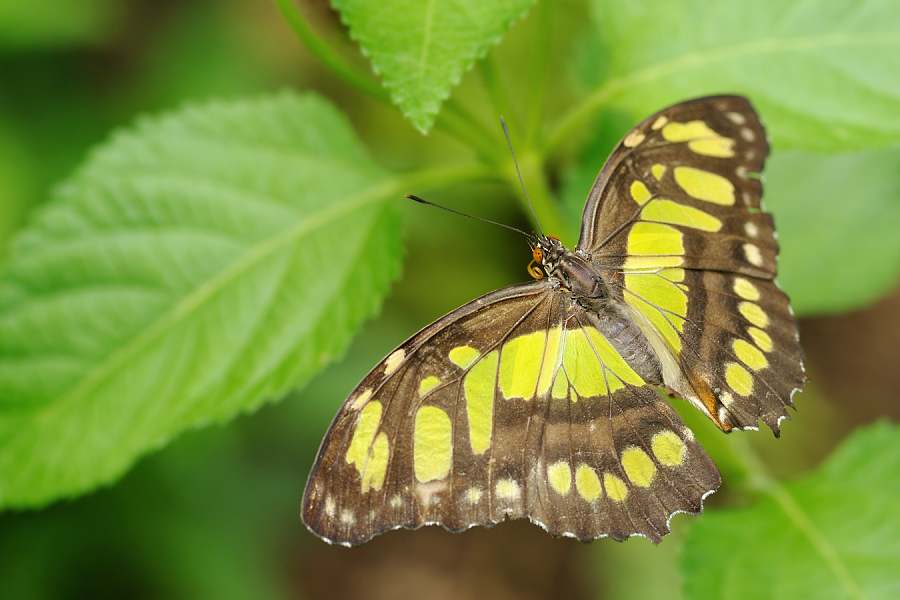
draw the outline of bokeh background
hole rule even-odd
[[[409,203],[400,207],[406,223],[407,256],[402,279],[395,285],[380,316],[366,325],[345,357],[324,370],[307,387],[228,424],[187,433],[144,460],[113,486],[39,510],[0,514],[0,597],[22,599],[67,598],[408,598],[678,597],[681,582],[676,563],[678,543],[691,518],[675,517],[673,538],[656,547],[643,539],[590,544],[555,539],[521,521],[454,535],[437,528],[387,534],[356,550],[329,547],[309,534],[300,522],[300,502],[308,471],[322,436],[341,402],[371,366],[410,334],[451,309],[483,293],[524,279],[528,253],[523,241],[510,233]],[[467,150],[438,131],[422,137],[395,109],[364,98],[331,75],[301,46],[272,3],[259,0],[35,0],[0,4],[0,263],[7,255],[10,241],[47,198],[51,189],[83,162],[91,148],[139,116],[214,98],[235,98],[287,88],[318,90],[345,111],[377,162],[396,170],[467,156]],[[799,418],[785,424],[777,443],[769,433],[746,434],[775,474],[788,480],[810,471],[851,429],[882,417],[899,418],[900,293],[893,292],[872,305],[846,314],[803,318],[800,329],[812,383],[796,400]],[[480,183],[434,192],[430,200],[516,226],[531,228],[514,197],[505,186]],[[515,94],[527,94],[522,61],[536,25],[533,15],[514,25],[496,52],[504,81]],[[582,56],[585,6],[577,0],[560,1],[554,27],[552,56]],[[569,60],[552,74],[548,111],[566,106],[581,93],[583,59]],[[365,66],[327,3],[305,0],[299,4],[316,29]],[[494,119],[477,74],[468,74],[455,94]],[[710,508],[741,502],[726,490],[709,499]],[[551,173],[557,185],[567,175],[564,153]],[[601,164],[607,148],[592,149]]]

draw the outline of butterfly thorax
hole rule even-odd
[[[662,368],[659,359],[650,342],[630,315],[621,298],[611,292],[612,288],[607,280],[616,276],[613,272],[600,269],[587,257],[576,251],[569,250],[556,237],[540,237],[532,240],[534,258],[538,260],[549,278],[558,280],[561,292],[568,293],[572,302],[584,310],[582,318],[587,319],[610,343],[625,360],[648,384],[662,384]]]
[[[534,249],[534,258],[539,261],[548,276],[559,280],[563,287],[570,291],[574,297],[588,301],[604,301],[607,297],[607,287],[605,283],[605,275],[600,273],[592,263],[585,257],[568,249],[556,237],[539,237],[532,242]]]

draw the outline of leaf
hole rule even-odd
[[[514,21],[524,16],[535,0],[499,0],[488,2],[476,0],[332,0],[334,6],[365,54],[371,58],[376,73],[380,74],[392,98],[416,128],[425,134],[430,129],[441,105],[465,72],[495,44]]]
[[[795,147],[819,152],[882,147],[900,140],[900,76],[900,4],[891,0],[831,0],[816,2],[783,2],[776,0],[737,3],[714,0],[692,0],[681,2],[654,0],[626,3],[592,0],[595,25],[610,57],[599,62],[609,76],[594,93],[592,101],[624,107],[635,119],[687,98],[725,91],[749,96],[764,118],[777,148]]]
[[[824,156],[795,151],[775,153],[766,166],[765,201],[767,209],[774,213],[780,248],[778,281],[790,296],[795,312],[802,315],[842,312],[861,307],[881,297],[895,287],[900,277],[900,236],[896,233],[900,222],[900,150],[882,150]]]
[[[896,598],[900,592],[900,522],[894,516],[900,503],[900,429],[885,422],[854,432],[815,473],[799,481],[777,488],[773,495],[780,500],[767,499],[751,508],[710,511],[696,521],[689,531],[681,563],[685,579],[685,597],[695,599],[815,598],[820,599],[865,598],[871,600]]]
[[[85,491],[119,476],[138,457],[186,429],[232,418],[301,384],[346,347],[353,332],[374,312],[399,268],[399,222],[387,201],[398,185],[367,157],[342,114],[317,96],[285,94],[255,101],[210,103],[161,118],[146,119],[101,147],[17,242],[0,285],[0,506],[32,506]]]

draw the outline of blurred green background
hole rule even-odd
[[[657,547],[640,538],[619,544],[604,539],[591,545],[552,539],[534,526],[514,522],[453,536],[437,528],[387,534],[356,551],[330,547],[308,534],[300,521],[299,506],[308,471],[322,436],[341,402],[372,365],[418,328],[479,294],[526,279],[527,248],[514,234],[410,204],[399,207],[406,224],[407,256],[404,276],[394,287],[380,317],[366,325],[345,358],[322,371],[307,388],[225,426],[189,432],[140,463],[115,485],[38,511],[8,512],[0,516],[0,595],[4,598],[149,598],[450,597],[530,598],[557,597],[677,598],[681,583],[676,567],[678,542],[691,518],[675,517],[673,537]],[[318,90],[345,111],[377,162],[399,170],[467,157],[470,151],[439,131],[423,137],[393,108],[364,98],[329,73],[303,49],[271,2],[238,0],[41,0],[0,4],[0,262],[7,256],[10,240],[47,198],[50,190],[85,160],[90,148],[139,116],[214,98],[236,98],[288,88]],[[882,416],[900,417],[896,396],[900,372],[894,365],[900,345],[900,296],[895,292],[871,307],[844,315],[803,319],[800,327],[813,384],[797,398],[799,418],[786,424],[777,443],[769,433],[745,434],[778,477],[791,478],[809,471],[854,427]],[[555,18],[551,57],[581,56],[551,73],[547,109],[551,114],[582,94],[590,45],[581,42],[587,8],[578,1],[560,1]],[[472,184],[431,193],[430,200],[519,227],[531,228],[517,201],[504,185]],[[527,93],[522,56],[527,56],[536,25],[534,14],[514,25],[494,55],[514,99]],[[361,65],[366,66],[326,2],[301,2],[314,27]],[[454,94],[492,123],[496,119],[477,71],[466,75]],[[625,124],[611,126],[591,157],[594,172]],[[564,152],[552,171],[554,185],[573,175]],[[743,502],[725,489],[710,500],[711,507]]]

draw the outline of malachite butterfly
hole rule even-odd
[[[659,389],[691,402],[724,431],[756,428],[760,419],[777,434],[795,392],[806,383],[797,326],[785,294],[775,283],[777,249],[772,216],[761,209],[761,173],[769,148],[763,126],[747,98],[716,95],[680,103],[647,118],[622,139],[598,175],[583,211],[580,239],[573,252],[550,236],[528,236],[540,278],[487,294],[446,315],[410,338],[378,364],[351,393],[328,430],[309,478],[303,504],[303,520],[315,534],[332,543],[357,545],[384,531],[438,523],[453,531],[525,516],[551,533],[588,541],[608,535],[619,541],[636,534],[659,542],[676,512],[700,513],[703,499],[721,484],[718,469]]]

